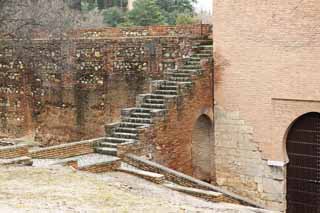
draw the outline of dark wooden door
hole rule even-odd
[[[287,150],[290,161],[287,168],[287,213],[320,213],[320,113],[308,113],[297,120],[293,125],[287,137]]]

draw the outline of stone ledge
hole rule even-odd
[[[8,146],[0,147],[0,153],[1,151],[14,150],[20,148],[28,148],[28,145],[11,145],[13,146]]]
[[[134,175],[142,178],[155,183],[159,184],[163,184],[165,180],[165,176],[161,174],[150,172],[142,170],[135,168],[131,168],[127,166],[122,165],[119,169],[118,167],[118,171]]]
[[[21,157],[27,155],[28,153],[28,145],[13,145],[15,146],[10,146],[0,147],[0,158],[8,159],[13,158]]]
[[[35,152],[39,151],[55,149],[60,148],[67,148],[71,146],[79,145],[84,144],[93,143],[91,144],[97,143],[106,139],[105,137],[103,137],[99,138],[93,139],[81,141],[69,143],[53,146],[48,147],[44,148],[40,148],[36,150],[31,151],[34,152]]]
[[[224,197],[222,193],[211,191],[194,188],[190,187],[186,187],[171,183],[165,183],[164,186],[173,190],[181,192],[205,199],[206,200],[217,202],[223,201],[223,197]]]
[[[38,158],[42,159],[44,158],[51,159],[62,158],[66,158],[76,156],[93,153],[94,151],[93,147],[98,143],[105,140],[104,136],[103,138],[100,138],[88,140],[77,142],[59,145],[45,148],[40,148],[36,150],[33,150],[29,152],[29,156],[33,158]]]
[[[120,167],[121,163],[120,159],[116,159],[114,160],[110,160],[102,162],[92,163],[94,164],[87,165],[80,167],[77,168],[78,170],[87,172],[96,173],[101,173],[113,171],[117,170]]]
[[[192,187],[204,190],[210,190],[221,193],[225,196],[224,202],[237,203],[248,205],[254,207],[265,209],[265,207],[255,202],[243,197],[228,191],[199,180],[192,177],[176,171],[168,168],[159,164],[142,158],[132,154],[126,154],[123,160],[127,163],[141,169],[162,174],[166,177],[166,179],[170,181],[186,187]]]
[[[33,163],[31,158],[26,156],[22,156],[24,157],[21,157],[9,159],[0,160],[0,165],[6,165],[19,164],[29,166],[31,166]]]

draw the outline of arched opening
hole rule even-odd
[[[212,174],[214,170],[213,159],[213,151],[214,147],[212,139],[213,133],[213,127],[211,119],[205,115],[201,115],[197,120],[193,128],[192,141],[192,160],[193,176],[196,178],[210,183],[210,182],[214,181],[214,175]]]
[[[287,213],[320,213],[320,113],[311,112],[300,117],[292,124],[287,136],[287,152],[289,159],[289,163],[287,166]]]

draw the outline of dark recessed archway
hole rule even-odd
[[[320,213],[320,113],[311,112],[313,113],[308,113],[298,118],[292,125],[287,136],[287,151],[289,159],[289,163],[287,167],[287,213]]]
[[[213,181],[213,177],[212,172],[214,171],[213,164],[213,137],[212,139],[213,133],[213,125],[211,119],[205,115],[201,115],[197,120],[195,124],[193,129],[192,140],[192,159],[193,175],[194,177],[204,181],[209,182]]]

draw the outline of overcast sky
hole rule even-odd
[[[198,4],[197,2],[196,7],[198,10],[201,9],[208,10],[212,11],[212,7],[213,3],[212,5],[213,0],[198,0]]]

